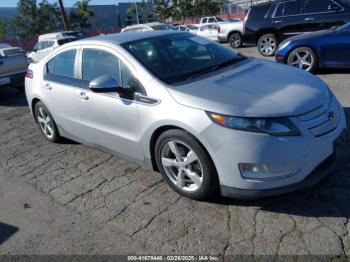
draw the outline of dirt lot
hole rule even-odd
[[[202,254],[220,255],[237,254],[304,254],[327,255],[338,257],[350,253],[349,221],[350,211],[350,165],[345,164],[341,170],[314,188],[291,194],[252,202],[241,202],[236,200],[217,198],[209,202],[197,202],[180,197],[166,185],[160,174],[145,170],[134,164],[86,146],[70,142],[59,144],[49,144],[39,133],[28,110],[24,96],[11,89],[1,89],[0,97],[0,254]],[[350,105],[350,71],[321,71],[319,76],[330,85],[348,113]],[[250,55],[258,56],[255,48],[242,48],[240,52]]]

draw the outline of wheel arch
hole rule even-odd
[[[32,99],[31,103],[30,107],[31,105],[31,108],[32,114],[36,122],[35,113],[35,105],[39,102],[41,102],[41,99],[40,99],[36,97]]]
[[[259,41],[259,40],[263,35],[268,34],[274,34],[276,38],[280,43],[281,39],[281,38],[277,30],[272,28],[268,28],[270,29],[264,29],[257,32],[256,43],[257,45]]]
[[[151,136],[150,142],[149,145],[149,151],[151,158],[152,169],[157,172],[159,172],[156,162],[155,153],[155,145],[157,140],[161,134],[169,130],[177,129],[182,130],[193,136],[202,148],[206,153],[207,154],[212,165],[215,170],[218,181],[219,179],[217,169],[212,157],[207,149],[204,145],[197,137],[187,130],[181,127],[174,125],[163,125],[154,130]]]

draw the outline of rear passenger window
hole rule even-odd
[[[326,12],[330,11],[328,9],[329,6],[336,5],[333,1],[327,0],[306,0],[305,3],[305,12],[303,13],[315,13]]]
[[[295,0],[292,0],[288,1],[279,3],[276,9],[274,17],[286,16],[297,15],[301,14],[301,12],[302,6],[301,1]]]
[[[60,53],[56,56],[50,60],[47,64],[47,73],[50,74],[60,76],[69,77],[74,78],[74,70],[75,64],[76,50],[71,50]]]
[[[83,51],[82,70],[82,76],[83,80],[90,81],[94,80],[96,78],[104,75],[108,75],[112,76],[115,80],[119,81],[119,59],[111,53],[102,50],[92,49],[86,49]]]

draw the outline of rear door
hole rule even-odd
[[[301,0],[289,0],[287,1],[279,2],[276,6],[272,16],[271,22],[275,28],[279,33],[280,40],[293,36],[297,35],[303,32],[303,26],[304,22],[302,13],[302,9],[303,5]]]
[[[304,0],[304,32],[311,32],[328,29],[334,26],[340,26],[344,24],[344,20],[343,7],[338,3],[332,0]]]
[[[76,61],[78,50],[74,48],[63,51],[58,54],[45,64],[44,73],[42,84],[41,82],[43,97],[43,101],[53,116],[62,135],[67,135],[74,138],[75,137],[80,138],[83,134],[77,109],[77,105],[79,101],[79,90],[81,82],[77,79],[76,68],[77,61]]]

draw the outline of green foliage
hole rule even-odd
[[[6,40],[10,33],[13,32],[12,20],[8,19],[0,19],[0,41],[2,40]]]
[[[136,16],[138,12],[139,17],[140,15],[142,19],[145,23],[149,22],[151,16],[150,11],[145,1],[143,0],[140,2],[136,3],[136,4],[134,3],[127,9],[127,13],[132,15]],[[136,9],[136,5],[137,3],[137,12]]]
[[[27,37],[41,34],[58,30],[61,26],[61,21],[59,11],[57,3],[51,4],[46,0],[42,0],[38,5],[36,0],[19,0],[17,6],[18,6],[19,14],[14,20],[14,29],[19,37]]]
[[[70,12],[69,14],[69,18],[71,29],[76,30],[85,31],[89,29],[91,27],[90,20],[94,15],[94,11],[89,7],[89,4],[90,0],[81,0],[77,2],[76,2],[73,8]]]
[[[162,0],[153,0],[153,8],[155,15],[159,20],[164,21],[168,18],[179,19],[183,19],[191,17],[197,17],[204,16],[213,15],[217,14],[222,6],[222,0]]]

